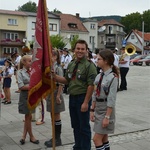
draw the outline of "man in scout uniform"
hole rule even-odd
[[[73,150],[90,150],[91,148],[91,131],[89,121],[89,115],[91,102],[91,98],[94,88],[93,83],[97,74],[96,68],[94,64],[95,63],[93,63],[87,59],[87,52],[88,46],[85,40],[78,40],[75,45],[75,51],[74,49],[75,55],[75,59],[72,60],[69,64],[66,72],[65,77],[61,77],[55,74],[53,74],[54,78],[59,82],[66,84],[68,84],[68,91],[70,95],[69,98],[69,109],[70,113],[71,123],[73,129],[75,144],[73,147]]]

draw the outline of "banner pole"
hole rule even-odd
[[[51,75],[51,92],[52,90],[51,95],[51,107],[50,105],[51,109],[51,114],[52,128],[52,142],[53,150],[55,150],[55,118],[54,113],[55,115],[54,110],[54,89],[52,77]],[[53,55],[52,54],[50,51],[51,46],[50,41],[49,28],[48,24],[49,26],[48,20],[48,16],[47,9],[46,0],[44,0],[44,5],[45,11],[44,9],[45,16],[46,20],[45,18],[46,22],[46,27],[47,25],[46,29],[49,40],[46,42],[48,42],[48,46],[49,50],[48,48],[49,53],[49,56]],[[52,60],[50,59],[50,70],[52,67]],[[50,58],[52,57],[48,57]]]
[[[1,105],[2,93],[2,81],[1,80],[3,79],[0,79],[0,120],[1,118],[1,111],[2,113],[1,109]],[[0,76],[0,78],[1,78],[1,77]]]

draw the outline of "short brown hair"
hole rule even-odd
[[[75,49],[77,44],[79,43],[80,44],[85,44],[86,47],[86,51],[88,49],[88,45],[86,41],[81,39],[77,41],[76,42],[74,48]]]

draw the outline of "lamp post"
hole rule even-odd
[[[144,55],[144,21],[142,21],[142,55]]]

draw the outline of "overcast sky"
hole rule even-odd
[[[150,9],[150,0],[47,0],[47,6],[50,11],[54,10],[55,8],[61,11],[62,13],[71,14],[75,15],[76,13],[80,13],[80,16],[83,17],[102,16],[113,15],[117,15],[124,16],[128,14],[138,12],[142,14],[143,12],[144,11]],[[0,9],[10,10],[14,10],[18,8],[18,6],[21,6],[29,1],[30,0],[0,0]],[[37,6],[38,4],[38,0],[31,0],[32,2],[36,2]]]

